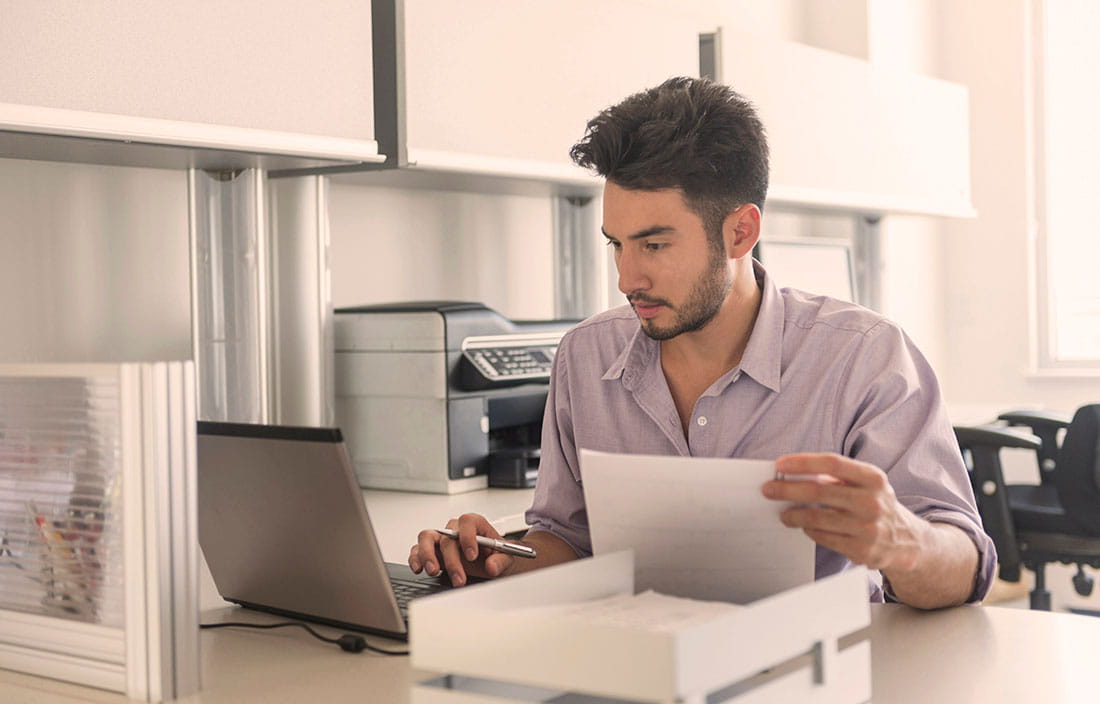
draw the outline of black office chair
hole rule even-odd
[[[1028,427],[1034,435],[1038,436],[1041,442],[1041,446],[1038,451],[1039,458],[1040,480],[1043,486],[1055,487],[1054,470],[1056,466],[1058,449],[1060,445],[1060,433],[1069,427],[1071,420],[1063,415],[1048,412],[1027,410],[1002,413],[997,419],[1004,421],[1011,427]]]
[[[1062,443],[1052,448],[1039,437],[1015,429],[989,426],[956,427],[955,432],[967,463],[978,506],[987,532],[998,550],[1001,579],[1012,582],[1019,582],[1021,566],[1035,572],[1035,584],[1030,594],[1031,609],[1051,610],[1050,593],[1045,587],[1045,565],[1051,562],[1077,564],[1078,570],[1072,581],[1078,593],[1086,596],[1092,592],[1094,579],[1083,571],[1084,564],[1100,569],[1100,403],[1081,407],[1064,429]],[[999,451],[1005,447],[1034,449],[1041,463],[1046,458],[1053,462],[1050,469],[1040,469],[1046,481],[1036,485],[1005,485]],[[1059,427],[1046,436],[1056,440]]]

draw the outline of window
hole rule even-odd
[[[1038,300],[1037,331],[1038,365],[1041,370],[1100,371],[1100,209],[1096,205],[1100,197],[1100,87],[1092,70],[1100,63],[1100,4],[1092,0],[1036,0],[1034,19],[1035,186],[1037,226]]]

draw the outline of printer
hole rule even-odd
[[[336,419],[345,436],[361,487],[452,494],[491,486],[532,487],[537,475],[542,422],[552,361],[562,334],[577,321],[515,322],[477,302],[429,301],[373,305],[336,309],[334,318]]]

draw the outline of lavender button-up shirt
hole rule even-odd
[[[759,313],[740,364],[713,383],[696,402],[686,437],[661,368],[659,343],[644,334],[630,306],[612,309],[581,322],[563,337],[555,359],[544,421],[541,461],[533,504],[525,516],[532,529],[549,531],[569,543],[580,556],[592,554],[578,455],[579,448],[621,453],[771,459],[794,452],[835,452],[883,468],[901,504],[926,520],[954,524],[971,538],[979,550],[979,567],[972,602],[984,597],[992,583],[997,559],[991,539],[983,532],[972,492],[935,377],[926,360],[898,326],[874,312],[843,302],[790,289],[779,290],[757,263],[763,293]],[[842,555],[818,545],[816,555],[816,578],[838,573],[852,564]],[[881,575],[875,571],[870,589],[871,600],[882,601]]]

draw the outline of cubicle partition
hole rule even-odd
[[[134,699],[159,702],[198,691],[198,556],[196,523],[194,374],[191,362],[142,364],[0,365],[0,667],[121,692]]]

